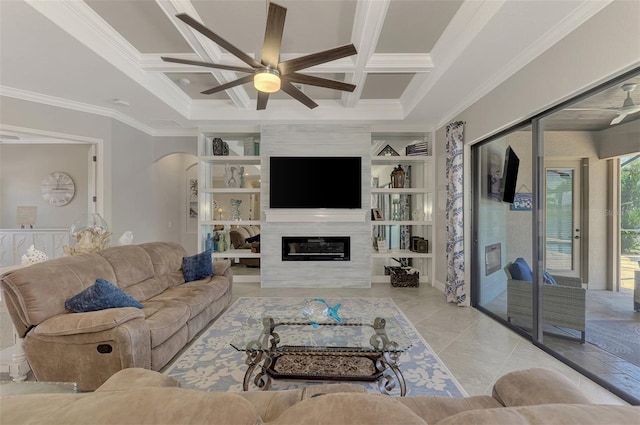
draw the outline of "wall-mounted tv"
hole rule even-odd
[[[506,150],[502,176],[501,186],[502,202],[513,203],[516,189],[519,165],[519,159],[510,145]]]
[[[361,157],[286,157],[272,156],[270,159],[269,208],[299,208],[358,209],[362,207],[362,196],[361,192],[362,180],[362,173]]]

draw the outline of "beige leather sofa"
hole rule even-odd
[[[19,335],[24,338],[23,347],[36,380],[49,381],[76,382],[80,390],[94,390],[117,372],[126,368],[137,367],[159,371],[164,366],[213,319],[231,302],[232,274],[227,263],[215,263],[215,276],[185,283],[182,271],[182,260],[187,254],[183,247],[176,243],[154,242],[144,244],[113,247],[96,253],[55,259],[8,272],[0,277],[0,282],[10,316]],[[65,308],[65,301],[92,285],[99,278],[106,279],[142,303],[143,309],[132,307],[116,308],[80,313],[71,312]]]
[[[569,380],[557,372],[547,369],[529,369],[506,374],[495,383],[492,396],[485,395],[461,398],[433,397],[395,397],[365,393],[363,387],[350,384],[328,384],[308,387],[302,390],[232,393],[213,393],[178,388],[178,383],[171,378],[151,371],[133,368],[118,372],[93,393],[69,394],[40,394],[3,397],[1,401],[0,422],[4,424],[178,424],[309,425],[313,424],[346,425],[402,424],[407,425],[453,425],[484,424],[488,425],[593,424],[636,424],[640,415],[640,407],[594,404]]]

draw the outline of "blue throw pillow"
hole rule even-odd
[[[66,301],[64,306],[68,309],[75,312],[86,312],[102,310],[111,308],[130,307],[143,308],[142,304],[134,298],[116,286],[104,279],[98,278],[94,284]]]
[[[545,270],[543,277],[545,285],[546,284],[553,285],[557,285],[557,283],[555,279],[551,274],[546,271]]]
[[[530,268],[525,259],[519,257],[510,266],[509,270],[513,279],[517,280],[526,281],[532,282],[533,280],[532,272]]]
[[[206,251],[189,257],[183,257],[183,261],[182,266],[185,282],[195,281],[215,274],[213,268],[212,260],[210,251]]]

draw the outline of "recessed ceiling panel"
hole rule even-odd
[[[193,51],[166,15],[158,6],[154,0],[118,1],[85,0],[86,4],[90,7],[141,53],[145,54],[160,53],[189,53]]]
[[[406,88],[411,81],[415,74],[372,74],[367,75],[366,81],[362,91],[361,99],[398,99],[404,92]]]
[[[459,0],[422,1],[410,0],[392,0],[390,4],[376,48],[376,53],[429,53],[463,2]]]
[[[229,99],[229,97],[225,91],[216,93],[209,95],[201,94],[202,91],[212,88],[220,84],[211,73],[165,73],[177,86],[193,99]],[[251,87],[247,83],[246,88]]]
[[[287,8],[282,44],[282,53],[312,53],[350,43],[351,34],[356,3],[352,0],[343,1],[329,0],[302,1],[296,0],[279,0],[277,4]],[[211,1],[193,0],[192,3],[206,26],[227,41],[249,54],[260,53],[263,44],[267,13],[267,2],[252,0],[219,0]]]

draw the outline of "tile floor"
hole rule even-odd
[[[427,342],[438,354],[469,395],[490,394],[492,386],[496,379],[510,371],[532,367],[545,367],[557,370],[572,380],[596,402],[608,404],[627,404],[627,403],[543,351],[499,323],[471,307],[460,307],[446,302],[443,294],[438,290],[428,285],[422,284],[420,288],[394,288],[386,283],[374,283],[370,289],[321,289],[283,288],[260,288],[259,283],[242,283],[234,282],[233,290],[234,298],[241,297],[371,297],[392,298],[413,324]]]

